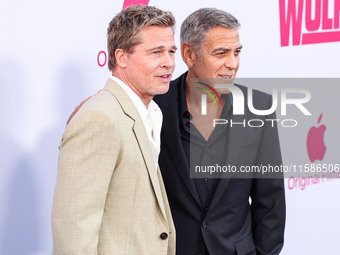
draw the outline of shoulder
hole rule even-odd
[[[87,100],[79,109],[74,115],[70,121],[67,126],[69,127],[82,125],[91,126],[95,127],[96,126],[103,125],[103,123],[110,123],[115,124],[116,120],[122,117],[123,112],[120,105],[118,100],[112,94],[105,90],[102,90]]]
[[[108,114],[113,114],[120,108],[118,100],[111,94],[107,91],[103,90],[97,94],[90,99],[83,106],[80,110],[79,113],[85,112],[98,111],[105,112]]]
[[[250,93],[249,90],[252,92],[254,98],[260,98],[265,99],[263,98],[268,98],[272,97],[271,95],[267,93],[260,90],[254,89],[253,88],[242,85],[235,83],[235,86],[239,88],[243,93],[245,97],[248,97],[249,93]]]
[[[257,108],[258,109],[267,109],[269,104],[270,106],[272,102],[272,95],[269,94],[265,92],[235,83],[235,86],[239,88],[241,90],[243,94],[244,104],[248,104],[248,99],[253,105],[253,106]]]

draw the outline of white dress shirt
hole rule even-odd
[[[118,78],[114,76],[110,76],[127,94],[136,107],[143,122],[149,141],[155,162],[156,170],[158,165],[158,159],[160,151],[160,135],[162,124],[163,116],[161,111],[157,104],[152,100],[151,100],[147,109],[141,99],[131,88]]]

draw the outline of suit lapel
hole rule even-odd
[[[160,208],[163,215],[164,219],[167,219],[166,214],[158,177],[157,172],[151,150],[150,145],[145,129],[143,122],[136,108],[133,103],[125,92],[117,83],[110,79],[109,79],[106,84],[104,89],[107,90],[115,96],[122,108],[125,114],[134,120],[133,131],[144,159],[149,176]]]
[[[186,158],[185,153],[183,149],[179,127],[178,104],[174,103],[171,107],[166,107],[168,108],[163,109],[165,118],[164,117],[163,123],[162,138],[162,142],[165,142],[170,152],[170,157],[173,161],[176,166],[176,170],[182,179],[187,188],[196,202],[201,207],[200,199],[199,198],[196,187],[193,181],[190,177],[190,172],[188,162]]]
[[[238,168],[239,159],[244,137],[244,134],[246,127],[243,127],[243,125],[234,125],[233,127],[229,127],[227,154],[225,165],[235,166]],[[218,203],[224,193],[225,193],[230,182],[233,177],[231,173],[230,177],[221,179],[216,189],[212,200],[210,204],[211,210]],[[239,123],[246,119],[245,115],[233,115],[231,119],[233,123]]]
[[[137,121],[136,119],[133,129],[141,151],[143,155],[145,163],[146,163],[148,172],[154,189],[155,194],[164,217],[166,220],[166,215],[164,205],[164,201],[163,201],[158,178],[157,173],[158,170],[155,167],[154,158],[153,160],[152,152],[150,148],[150,144],[145,131],[144,125],[142,121],[143,120]]]
[[[179,105],[180,97],[179,93],[183,93],[187,73],[185,73],[179,77],[175,80],[170,83],[170,87],[169,92],[159,97],[156,96],[156,101],[161,108],[163,113],[162,140],[161,138],[162,143],[165,143],[170,155],[169,156],[170,160],[172,160],[175,166],[175,170],[182,180],[185,186],[191,195],[193,199],[196,203],[198,207],[202,208],[199,196],[197,191],[196,186],[192,178],[190,178],[190,171],[188,162],[182,145],[181,136],[179,128],[180,126]],[[164,147],[164,144],[161,145]]]

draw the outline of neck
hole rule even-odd
[[[201,108],[202,99],[202,95],[207,93],[199,89],[196,89],[195,85],[194,84],[192,88],[190,85],[190,80],[191,78],[195,78],[197,77],[192,77],[192,75],[190,75],[190,70],[186,78],[185,87],[185,91],[186,99],[188,107],[188,111],[190,112],[190,107],[197,107]],[[207,106],[214,104],[214,100],[208,95],[206,98]],[[217,99],[214,93],[213,95],[216,101]]]
[[[141,93],[137,88],[136,86],[135,86],[130,82],[129,81],[124,73],[115,70],[115,72],[111,74],[113,75],[113,76],[119,79],[127,86],[131,88],[138,97],[140,97],[140,98],[147,109],[148,109],[149,104],[153,98],[154,97],[146,94]]]

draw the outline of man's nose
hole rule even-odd
[[[165,53],[162,58],[161,65],[163,67],[170,68],[174,68],[175,64],[175,58],[173,54],[169,53]]]
[[[232,70],[236,69],[238,64],[238,60],[237,56],[233,55],[235,54],[231,54],[227,56],[226,60],[224,66],[225,64],[225,67],[231,70]]]

